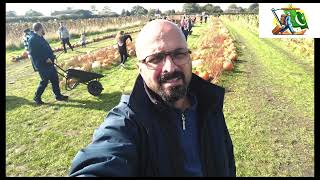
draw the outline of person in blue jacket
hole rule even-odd
[[[41,80],[35,93],[34,100],[37,105],[45,104],[44,103],[41,98],[44,91],[47,86],[49,81],[51,82],[53,91],[55,95],[56,100],[62,101],[68,99],[68,96],[61,95],[59,84],[59,80],[58,75],[53,63],[55,58],[55,56],[49,44],[44,38],[45,32],[41,23],[33,23],[33,29],[35,33],[32,33],[28,41],[28,47],[30,54],[35,70],[39,72]]]
[[[236,171],[232,141],[226,125],[223,112],[224,88],[218,86],[204,80],[192,73],[192,63],[186,40],[181,30],[172,22],[160,18],[149,22],[143,27],[136,40],[137,65],[139,73],[130,95],[122,95],[120,103],[109,112],[104,121],[95,131],[91,143],[82,149],[75,155],[68,175],[81,177],[92,176],[188,176],[236,176]]]

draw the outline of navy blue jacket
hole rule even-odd
[[[35,33],[32,33],[31,36],[28,41],[28,47],[30,54],[31,55],[35,70],[39,70],[40,72],[46,70],[46,69],[54,67],[53,64],[50,64],[46,62],[49,57],[53,62],[54,60],[54,55],[52,50],[50,46],[46,40],[42,37]]]
[[[178,139],[177,132],[173,125],[174,121],[168,114],[171,109],[166,106],[159,97],[147,88],[140,74],[136,81],[131,95],[123,95],[119,104],[111,110],[100,127],[95,130],[92,143],[78,152],[73,161],[70,171],[70,176],[184,176],[183,171],[183,153]],[[232,143],[224,118],[223,111],[224,89],[203,80],[194,74],[189,87],[190,92],[197,96],[198,102],[199,126],[200,148],[203,171],[205,176],[236,176],[236,170]]]

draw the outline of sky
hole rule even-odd
[[[24,15],[27,10],[31,9],[40,12],[46,16],[50,16],[51,12],[55,11],[64,10],[68,7],[73,7],[73,9],[80,9],[91,10],[91,5],[95,5],[98,11],[102,10],[104,6],[109,6],[111,10],[121,15],[122,8],[130,11],[133,6],[139,5],[149,10],[150,8],[155,9],[159,8],[161,12],[168,10],[175,9],[175,11],[182,11],[183,3],[6,3],[6,11],[15,11],[17,15]],[[231,3],[209,3],[216,6],[220,6],[222,10],[226,10]],[[245,8],[247,8],[253,3],[233,3],[239,6]],[[202,6],[208,3],[197,3]]]

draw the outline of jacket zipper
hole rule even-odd
[[[182,115],[182,127],[184,131],[186,128],[186,124],[185,126],[186,121],[185,123],[186,119],[186,118],[183,112]]]

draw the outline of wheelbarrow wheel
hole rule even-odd
[[[91,95],[95,96],[99,96],[101,93],[103,89],[103,87],[101,83],[95,80],[94,81],[90,81],[87,86],[88,91]]]

